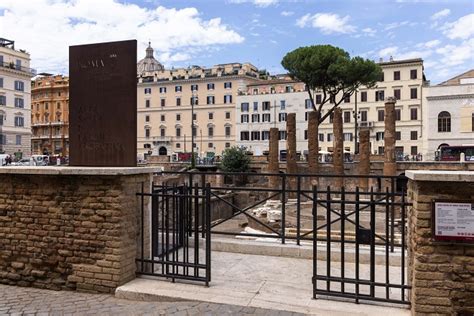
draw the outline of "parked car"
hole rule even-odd
[[[32,158],[23,158],[16,162],[12,162],[11,165],[14,166],[29,166],[34,165],[34,161],[33,163]]]
[[[49,157],[46,155],[32,155],[33,163],[33,165],[40,166],[48,166],[49,164]]]

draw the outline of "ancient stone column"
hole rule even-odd
[[[359,138],[360,142],[359,147],[359,153],[358,174],[361,175],[370,175],[370,149],[369,128],[362,128],[359,133]],[[359,186],[362,190],[367,191],[368,189],[368,178],[359,178]]]
[[[392,97],[388,97],[385,103],[385,116],[384,149],[384,159],[383,176],[395,176],[397,167],[396,168],[395,149],[396,134],[395,129],[395,121],[396,117],[395,108],[396,99]],[[385,180],[384,183],[383,188],[390,187],[391,180]]]
[[[318,172],[319,143],[318,145],[319,111],[312,111],[308,113],[308,127],[307,131],[308,141],[308,173],[313,174],[319,173]],[[317,184],[317,179],[312,179],[311,182],[312,186]]]
[[[278,158],[279,150],[279,132],[278,128],[270,128],[269,148],[268,165],[268,173],[275,173],[273,174],[279,173],[279,156]],[[279,188],[279,177],[269,176],[269,188]]]
[[[333,144],[334,149],[333,154],[333,159],[334,173],[337,175],[344,175],[344,156],[343,149],[344,151],[343,140],[344,142],[343,135],[343,131],[342,110],[339,108],[335,108],[334,112],[333,121],[333,137],[334,135]],[[344,183],[344,178],[335,178],[334,184],[335,184],[337,188],[341,188]]]
[[[294,174],[298,172],[297,168],[296,141],[296,113],[288,113],[286,125],[287,125],[287,161],[286,165],[287,173]],[[296,177],[288,177],[289,190],[296,190],[296,181],[297,181]],[[296,193],[289,193],[289,198],[296,198]]]

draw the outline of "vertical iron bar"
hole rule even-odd
[[[340,216],[341,220],[341,269],[341,292],[344,293],[345,291],[345,284],[344,280],[345,276],[345,190],[344,186],[342,187],[341,188],[341,212]]]
[[[326,277],[327,275],[326,287],[328,292],[330,291],[330,287],[331,281],[330,282],[331,272],[331,218],[331,197],[330,186],[327,186],[326,207],[326,221],[327,225],[326,230],[326,241],[327,245],[326,250]]]
[[[161,245],[160,259],[162,264],[161,267],[161,273],[165,274],[165,263],[164,265],[165,257],[165,206],[165,191],[164,193],[165,187],[163,183],[161,185],[161,190],[158,192],[161,192],[161,201],[159,207],[160,205],[161,211],[161,221],[160,225],[161,237],[160,245]]]
[[[285,240],[286,222],[286,178],[286,174],[283,174],[281,179],[282,179],[281,195],[282,211],[282,221],[281,225],[282,229],[282,244],[285,244]]]
[[[370,296],[373,297],[375,296],[375,284],[374,286],[375,278],[375,211],[374,192],[373,187],[371,187],[370,198],[370,225],[371,229],[370,248]]]
[[[355,207],[355,232],[356,236],[355,251],[355,277],[356,301],[357,305],[359,302],[359,249],[359,237],[358,235],[360,222],[359,224],[360,217],[359,219],[360,207],[360,195],[359,188],[357,185],[356,190],[356,202],[357,200]]]
[[[297,207],[296,211],[297,221],[297,245],[300,245],[301,222],[301,192],[300,194],[301,188],[301,177],[299,176],[297,176],[297,193],[296,191],[297,199]]]
[[[154,184],[152,185],[151,208],[151,234],[152,232],[151,241],[151,259],[154,260],[157,256],[157,251],[159,246],[158,239],[158,233],[159,229],[158,224],[158,197],[156,192],[154,189]],[[152,262],[151,266],[152,268],[152,273],[154,273],[154,270],[155,266]]]
[[[172,218],[171,217],[172,231],[172,259],[171,259],[173,264],[172,267],[172,274],[176,276],[176,257],[175,253],[177,252],[176,243],[176,230],[177,232],[176,228],[175,230],[177,217],[176,214],[176,202],[175,185],[173,185],[171,191],[173,194],[171,198]],[[172,278],[172,282],[174,283],[176,279]]]
[[[202,231],[201,232],[201,238],[205,238],[205,234],[204,227],[206,220],[205,215],[205,211],[207,200],[205,197],[206,179],[206,175],[204,172],[201,176],[201,189],[203,197],[202,200],[202,208],[201,223],[201,227]]]
[[[169,266],[169,262],[170,242],[170,233],[169,220],[170,222],[169,196],[167,195],[168,187],[166,184],[163,192],[163,196],[165,197],[165,241],[166,247],[165,254],[166,262],[165,266],[166,268],[166,275],[170,275]]]
[[[405,246],[406,248],[405,240],[405,236],[406,232],[405,231],[405,190],[406,189],[402,188],[401,207],[401,238],[402,238],[401,243],[401,284],[403,287],[401,288],[402,300],[403,301],[405,301],[405,287],[404,289],[405,283]]]
[[[394,252],[394,246],[395,226],[395,194],[396,192],[394,184],[394,178],[392,178],[391,183],[391,213],[390,217],[391,223],[390,222],[391,226],[390,232],[391,234],[390,241],[391,239],[391,252]],[[388,204],[388,199],[387,202]]]
[[[192,211],[193,206],[192,199],[193,187],[193,173],[191,172],[190,171],[188,180],[189,184],[189,204],[191,209]],[[189,232],[189,236],[192,236],[192,220],[193,212],[191,211],[189,214],[190,217],[189,220],[190,227]]]
[[[390,221],[389,214],[390,205],[389,202],[389,191],[387,187],[386,190],[386,196],[385,201],[386,199],[385,216],[385,255],[386,281],[385,279],[386,287],[386,299],[388,300],[390,295],[389,294],[389,284],[390,280],[389,275],[389,219]],[[393,202],[392,205],[393,207]]]
[[[141,272],[144,272],[144,227],[144,182],[142,182],[141,185]]]
[[[211,281],[211,213],[210,215],[211,209],[211,205],[210,201],[211,197],[211,187],[209,183],[206,186],[206,211],[205,209],[206,217],[206,223],[205,228],[206,232],[205,236],[206,240],[206,286],[209,286],[209,282]]]
[[[198,231],[199,227],[198,228],[199,222],[199,190],[198,183],[196,183],[194,192],[195,196],[194,201],[194,208],[195,212],[194,217],[194,266],[195,264],[194,272],[194,276],[197,277],[199,276],[199,270],[197,266],[199,263],[199,235]]]
[[[317,261],[318,257],[317,252],[317,188],[318,187],[314,186],[312,187],[313,191],[313,203],[312,207],[313,225],[313,298],[316,299],[317,279]]]
[[[190,229],[191,227],[189,222],[190,218],[189,213],[191,213],[191,207],[192,207],[190,203],[189,195],[185,196],[183,196],[184,206],[184,230],[185,228],[184,237],[185,249],[183,255],[185,264],[190,262],[189,257],[189,245]],[[183,188],[183,194],[189,194],[189,189],[185,184]],[[187,264],[185,268],[184,268],[186,277],[187,276],[189,276],[189,267]]]

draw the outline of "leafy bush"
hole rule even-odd
[[[247,152],[245,148],[234,147],[228,148],[224,150],[221,163],[221,168],[226,172],[245,172],[249,170],[250,158],[247,154]]]

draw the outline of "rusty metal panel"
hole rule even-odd
[[[70,138],[70,166],[100,166],[117,167],[136,166],[137,140],[137,80],[136,74],[137,44],[136,40],[123,41],[73,46],[69,47],[69,68],[70,80],[69,84],[70,96],[69,128]]]

